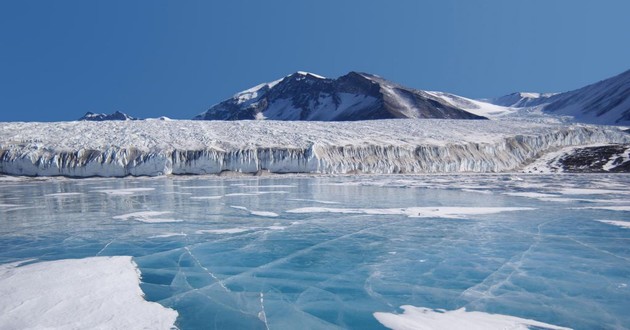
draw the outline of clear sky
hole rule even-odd
[[[499,96],[516,91],[567,91],[618,74],[630,68],[630,0],[303,0],[219,0],[215,1],[111,0],[104,1],[68,0],[0,0],[0,121],[42,121],[75,120],[88,111],[110,113],[117,110],[142,118],[164,116],[180,119],[188,119],[240,91],[263,82],[274,80],[299,70],[308,71],[335,78],[352,70],[372,73],[413,88],[444,91],[475,98]]]

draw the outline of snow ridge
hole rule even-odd
[[[0,173],[13,175],[86,177],[95,176],[116,177],[145,175],[150,176],[173,174],[219,174],[225,171],[255,174],[264,171],[275,173],[426,173],[461,172],[491,172],[514,171],[548,151],[568,146],[604,143],[630,143],[630,136],[619,130],[596,126],[572,125],[511,121],[447,120],[415,120],[410,119],[331,123],[309,122],[247,121],[226,122],[188,121],[150,121],[35,123],[0,123]]]

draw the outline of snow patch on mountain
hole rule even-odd
[[[428,94],[441,99],[455,107],[459,108],[476,115],[491,118],[498,118],[516,114],[518,110],[507,106],[498,105],[482,101],[467,98],[453,94],[436,91],[427,91]]]

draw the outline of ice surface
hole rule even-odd
[[[130,257],[119,256],[115,257],[96,257],[81,259],[66,259],[22,265],[18,262],[0,265],[0,327],[4,329],[164,329],[171,329],[177,316],[177,312],[153,302],[144,301],[140,286],[139,273]]]
[[[404,316],[399,306],[416,306],[430,309],[438,322],[475,319],[477,327],[516,318],[576,329],[628,329],[630,296],[630,230],[598,220],[627,222],[630,215],[630,175],[592,174],[514,175],[445,174],[441,175],[397,175],[242,177],[192,176],[71,179],[56,178],[1,181],[0,187],[0,265],[30,259],[41,262],[102,256],[132,256],[142,274],[140,285],[147,300],[178,311],[176,326],[181,329],[384,329],[374,313]],[[181,222],[141,222],[145,219],[173,219]],[[39,314],[25,305],[24,315]],[[78,323],[86,321],[79,315],[68,320]],[[127,191],[131,194],[109,194],[102,191]],[[622,207],[618,210],[600,209],[607,206]],[[10,303],[0,294],[0,305]],[[117,297],[118,285],[108,297]],[[230,195],[215,199],[195,198]],[[297,214],[288,210],[307,210]]]
[[[90,177],[95,176],[156,176],[168,174],[287,173],[374,173],[497,172],[514,171],[543,155],[563,147],[630,142],[630,136],[616,129],[583,125],[568,125],[522,121],[446,120],[426,120],[401,119],[354,122],[299,122],[243,121],[222,122],[208,121],[149,121],[30,123],[0,123],[0,172],[13,175]],[[147,193],[142,187],[131,187],[125,190],[102,190],[108,195]],[[351,103],[357,101],[349,97],[341,100]]]
[[[381,313],[375,313],[375,317],[384,325],[389,328],[396,330],[499,330],[511,329],[516,330],[527,330],[534,326],[537,329],[568,329],[570,328],[560,327],[532,320],[497,314],[491,314],[480,312],[467,312],[465,308],[452,311],[434,310],[406,305],[401,307],[403,314]]]

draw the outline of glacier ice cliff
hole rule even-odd
[[[258,121],[215,122],[193,121],[157,121],[25,123],[0,123],[0,173],[11,175],[89,177],[154,176],[172,174],[217,174],[227,171],[250,173],[265,171],[273,173],[378,173],[382,174],[397,173],[497,172],[516,171],[546,153],[568,146],[630,143],[630,136],[614,127],[522,121],[428,120],[387,120],[351,122],[292,122]]]

